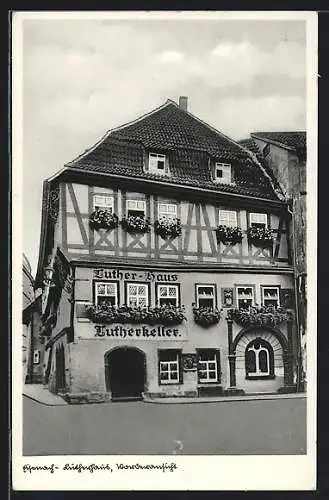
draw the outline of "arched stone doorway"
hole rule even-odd
[[[120,347],[110,350],[105,356],[105,370],[106,390],[111,393],[112,399],[142,399],[145,388],[146,376],[146,360],[145,353],[139,349],[132,347]]]
[[[274,329],[250,328],[241,331],[236,337],[234,341],[233,346],[235,353],[235,365],[236,385],[239,389],[243,389],[247,393],[272,393],[276,392],[287,383],[291,369],[287,364],[288,343],[283,334]]]

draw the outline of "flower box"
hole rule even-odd
[[[118,225],[118,219],[117,215],[112,213],[108,210],[96,210],[92,212],[89,218],[89,223],[91,228],[96,230],[101,229],[110,230],[116,228]]]
[[[275,326],[281,323],[292,320],[292,313],[284,308],[276,308],[273,306],[269,306],[267,307],[251,307],[247,310],[239,309],[231,309],[228,313],[228,318],[233,320],[237,323],[242,326],[260,326],[264,327],[269,326]]]
[[[225,244],[226,245],[234,245],[237,243],[241,243],[242,239],[242,232],[240,228],[238,227],[232,227],[224,225],[219,225],[216,231],[217,243],[221,242]]]
[[[130,215],[130,216],[125,217],[122,219],[121,224],[124,230],[131,234],[142,233],[148,233],[150,230],[150,221],[143,216]]]
[[[195,323],[205,328],[209,327],[218,323],[220,319],[220,312],[218,309],[214,308],[193,308],[193,314]]]
[[[96,306],[86,306],[87,316],[94,322],[108,324],[116,323],[123,324],[127,323],[134,324],[144,324],[153,325],[160,324],[169,326],[181,324],[186,319],[183,308],[173,306],[149,307],[148,308],[123,306]]]
[[[180,236],[182,231],[180,219],[176,218],[170,219],[165,218],[167,217],[161,217],[159,220],[155,221],[154,226],[155,233],[159,235],[164,239],[172,239]]]
[[[249,242],[256,246],[261,247],[272,247],[273,243],[273,235],[272,230],[266,228],[252,227],[254,226],[247,228],[247,235]]]

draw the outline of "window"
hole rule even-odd
[[[250,213],[250,227],[254,227],[263,228],[263,229],[267,228],[267,214],[261,213]]]
[[[162,154],[153,153],[149,153],[149,171],[153,173],[157,173],[164,174],[166,173],[166,156]]]
[[[170,305],[177,307],[179,306],[179,286],[177,285],[167,285],[157,284],[157,305],[159,306]]]
[[[215,383],[219,382],[219,352],[214,350],[198,350],[198,379],[199,383]]]
[[[127,211],[127,216],[134,216],[145,217],[145,201],[143,200],[127,200],[127,205],[126,203]]]
[[[107,210],[113,213],[113,198],[112,196],[102,195],[94,195],[93,198],[93,204],[94,210]]]
[[[223,210],[219,210],[219,225],[223,225],[231,227],[237,227],[237,215],[236,211]]]
[[[159,384],[176,384],[181,383],[181,379],[180,374],[181,371],[180,366],[180,351],[176,350],[159,350]]]
[[[216,307],[215,292],[215,285],[207,285],[197,284],[196,287],[196,304],[198,308],[209,308],[213,309]]]
[[[231,166],[230,164],[220,163],[216,163],[215,166],[215,171],[214,180],[217,182],[223,183],[227,184],[232,182],[231,177]]]
[[[280,306],[279,293],[279,287],[261,287],[262,295],[262,302],[263,306],[271,306],[278,307]]]
[[[130,307],[148,307],[149,303],[149,288],[147,284],[139,283],[126,283],[127,291],[127,305]]]
[[[158,215],[159,219],[164,217],[167,219],[172,219],[177,217],[177,206],[176,204],[164,203],[159,203],[158,206]]]
[[[118,284],[114,282],[95,282],[95,306],[118,306]]]
[[[237,286],[237,305],[239,309],[250,309],[248,308],[254,305],[254,290],[252,286]]]
[[[247,378],[251,378],[274,377],[274,359],[273,348],[269,343],[262,339],[255,339],[247,345],[245,353],[245,357],[246,373]]]

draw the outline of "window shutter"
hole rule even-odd
[[[294,309],[294,290],[292,289],[281,289],[280,292],[280,306],[284,308],[290,309]]]

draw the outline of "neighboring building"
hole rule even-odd
[[[303,387],[306,381],[306,350],[307,300],[306,289],[307,291],[306,243],[306,131],[297,132],[257,132],[251,134],[251,139],[239,142],[256,154],[270,174],[274,176],[290,206],[291,216],[291,228],[290,235],[294,261],[296,298],[297,302],[297,322],[301,348],[300,372],[298,376],[299,382]]]
[[[294,391],[293,381],[296,365],[297,346],[293,296],[294,281],[289,240],[288,207],[278,186],[253,154],[187,111],[187,98],[180,98],[180,104],[170,101],[133,122],[110,131],[104,138],[44,183],[40,250],[36,286],[43,286],[42,307],[44,322],[43,332],[48,338],[45,347],[45,381],[53,392],[66,394],[71,401],[170,396],[188,396],[285,391]]]
[[[31,273],[31,267],[29,261],[23,253],[23,312],[22,316],[23,328],[22,354],[23,370],[23,383],[36,383],[42,381],[43,371],[41,356],[42,350],[39,337],[39,331],[41,323],[41,319],[40,315],[41,311],[41,297],[38,299],[35,294],[33,277]]]

